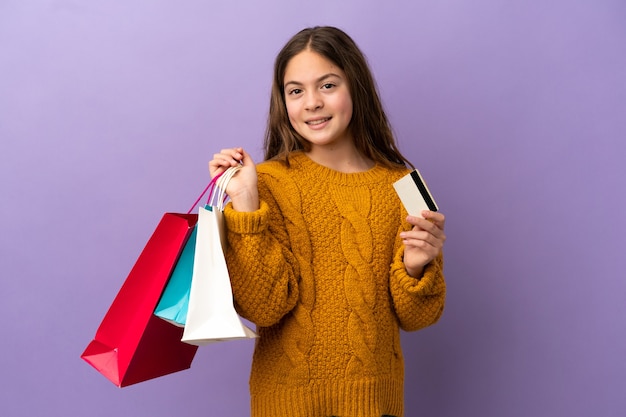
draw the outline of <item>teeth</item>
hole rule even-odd
[[[323,119],[312,121],[307,122],[307,124],[312,125],[318,125],[323,123],[330,119],[328,118],[324,118],[326,119]]]

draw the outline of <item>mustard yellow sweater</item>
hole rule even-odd
[[[235,212],[229,204],[225,211],[230,246],[226,256],[231,278],[235,302],[240,314],[257,325],[259,336],[255,349],[250,380],[252,417],[378,417],[384,414],[403,416],[404,366],[398,329],[413,331],[435,323],[443,312],[445,293],[442,258],[438,257],[426,267],[423,277],[415,280],[406,273],[402,259],[403,251],[398,232],[411,226],[404,221],[406,214],[391,184],[407,173],[407,168],[391,169],[378,165],[366,172],[349,174],[337,172],[315,163],[301,152],[291,155],[289,168],[277,160],[258,164],[260,209],[251,213]]]

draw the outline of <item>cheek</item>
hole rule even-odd
[[[345,97],[344,97],[340,104],[340,107],[345,119],[350,120],[351,120],[353,111],[353,106],[352,101],[350,96],[349,95]]]
[[[294,123],[298,113],[297,106],[292,102],[287,102],[286,105],[286,109],[289,120],[293,123]]]
[[[299,120],[298,115],[298,111],[297,106],[291,104],[286,103],[285,106],[289,123],[291,128],[295,130],[296,132],[301,133],[301,129],[298,120]]]

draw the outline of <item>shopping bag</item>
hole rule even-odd
[[[189,368],[198,347],[181,342],[183,330],[153,315],[154,310],[180,253],[197,221],[197,214],[187,214],[165,213],[137,260],[98,328],[95,337],[80,357],[87,362],[116,385],[122,387],[151,379]]]
[[[227,243],[225,226],[223,216],[223,205],[226,200],[225,191],[228,182],[240,167],[228,169],[218,180],[212,197],[207,205],[199,208],[196,242],[188,309],[182,341],[197,346],[223,341],[258,337],[254,331],[243,324],[234,307],[232,289],[224,254],[224,249]]]
[[[179,327],[184,327],[186,321],[193,269],[197,230],[195,226],[176,264],[165,289],[154,312],[155,315]]]
[[[197,233],[197,229],[195,226],[176,264],[154,313],[157,316],[171,323],[180,327],[184,327],[186,320],[193,269],[196,237]],[[189,210],[188,213],[192,212],[205,194],[208,192],[208,198],[207,205],[215,196],[215,184],[223,174],[223,172],[214,177]]]

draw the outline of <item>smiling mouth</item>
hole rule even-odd
[[[319,125],[328,121],[332,118],[330,117],[327,118],[312,120],[305,122],[308,125],[313,125],[311,126],[318,125]]]

